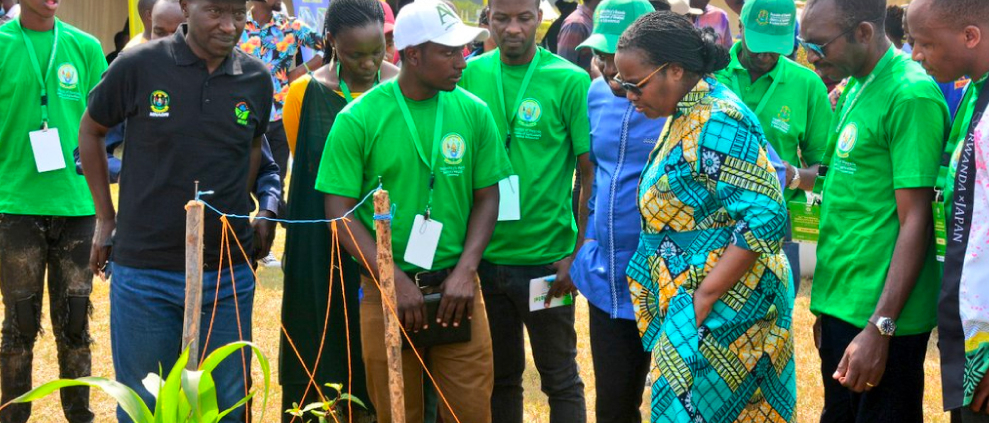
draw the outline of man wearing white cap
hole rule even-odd
[[[498,182],[513,173],[490,111],[482,101],[456,86],[466,65],[461,52],[466,44],[487,39],[488,31],[464,25],[448,5],[434,0],[420,0],[403,7],[397,18],[393,37],[404,64],[397,79],[382,83],[350,104],[337,117],[328,138],[315,187],[326,194],[327,216],[340,217],[380,185],[392,194],[392,238],[395,261],[395,284],[398,316],[436,382],[435,387],[446,401],[439,405],[442,421],[491,422],[490,399],[493,387],[493,357],[488,322],[476,269],[489,240],[498,214],[499,200]],[[355,221],[344,222],[352,236],[340,236],[341,242],[351,255],[369,259],[362,278],[361,331],[368,390],[381,423],[391,422],[381,294],[371,275],[377,278],[376,247],[373,235],[374,214],[370,201],[357,208]],[[423,370],[411,348],[402,351],[406,422],[423,422]]]

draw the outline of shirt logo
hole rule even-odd
[[[526,127],[532,127],[537,124],[541,116],[541,106],[539,102],[532,98],[528,98],[522,101],[517,112],[517,119],[519,120],[519,124]]]
[[[247,125],[250,117],[250,111],[248,106],[246,102],[240,102],[236,104],[234,112],[238,124],[243,125]]]
[[[78,73],[75,67],[69,63],[62,63],[57,70],[57,75],[59,82],[59,86],[63,89],[72,90],[76,89],[78,82]]]
[[[857,124],[853,122],[847,125],[840,135],[837,145],[837,156],[840,158],[847,158],[852,150],[854,149],[858,133]]]
[[[757,23],[761,26],[766,26],[769,22],[769,12],[766,10],[761,10],[758,15],[757,19]]]
[[[168,114],[170,100],[169,96],[165,91],[159,90],[152,91],[150,98],[150,117],[169,117],[169,112]]]
[[[780,110],[776,117],[771,122],[772,127],[784,133],[789,132],[790,126],[789,122],[791,118],[791,109],[787,106],[783,106]]]
[[[441,145],[441,150],[445,163],[451,165],[456,165],[461,163],[466,151],[466,145],[462,136],[456,133],[449,133],[443,139]]]

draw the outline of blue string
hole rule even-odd
[[[358,203],[352,208],[346,212],[343,216],[331,219],[297,220],[291,220],[265,217],[263,216],[252,216],[226,213],[222,212],[201,198],[202,195],[208,195],[213,194],[213,191],[201,191],[197,193],[196,199],[217,214],[230,218],[245,219],[260,219],[274,222],[290,224],[304,224],[329,223],[342,220],[351,215],[367,201],[376,192],[382,190],[382,185],[380,184],[376,188],[372,190]],[[374,215],[375,220],[390,220],[395,210],[395,204],[392,204],[392,212],[385,215]]]

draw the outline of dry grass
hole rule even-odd
[[[810,282],[806,280],[797,299],[794,320],[798,377],[798,422],[817,422],[822,405],[823,392],[819,374],[820,363],[813,343],[811,329],[814,317],[808,311]],[[262,270],[255,300],[254,315],[254,339],[273,363],[278,357],[278,339],[281,304],[281,271]],[[108,283],[97,280],[94,284],[93,300],[96,310],[91,322],[93,335],[96,341],[93,347],[93,375],[113,377],[113,372],[109,339],[109,318]],[[585,384],[589,421],[595,423],[594,412],[595,404],[594,379],[587,328],[587,303],[582,299],[578,301],[577,321],[578,337],[578,361]],[[935,340],[931,340],[925,370],[927,376],[924,408],[927,422],[948,422],[947,415],[941,411],[940,373]],[[545,396],[540,392],[538,376],[530,359],[524,381],[526,391],[525,410],[526,422],[548,422],[548,409]],[[53,340],[49,333],[39,339],[36,349],[34,379],[37,383],[58,377]],[[36,402],[33,421],[44,422],[62,421],[57,394]],[[99,392],[93,392],[92,401],[98,422],[113,422],[115,405],[109,397]],[[280,413],[280,388],[274,384],[268,403],[265,421],[277,421],[275,416]],[[279,230],[279,237],[276,241],[276,249],[279,253],[283,242],[283,231]],[[261,381],[260,369],[256,364],[253,368],[255,381]],[[643,411],[648,417],[648,392],[644,397]],[[260,402],[255,402],[255,410],[260,410]],[[46,331],[50,331],[50,324],[46,322]]]

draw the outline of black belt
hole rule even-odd
[[[447,268],[449,269],[444,269],[432,271],[408,272],[403,272],[419,287],[435,287],[441,285],[452,272],[454,268]],[[364,276],[371,278],[371,275],[365,267],[361,266],[360,269],[360,273]]]

